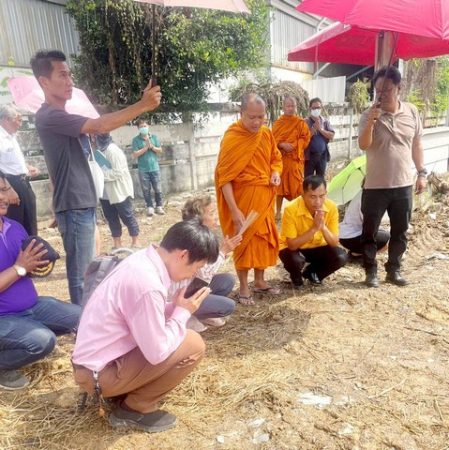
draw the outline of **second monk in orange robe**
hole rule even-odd
[[[219,217],[224,236],[233,236],[238,232],[249,213],[253,210],[259,214],[255,222],[244,232],[242,242],[234,249],[234,261],[240,283],[239,301],[249,306],[254,303],[248,284],[248,271],[254,268],[254,291],[275,293],[275,288],[271,288],[264,279],[264,270],[268,267],[276,264],[278,248],[278,236],[274,218],[274,205],[282,167],[282,156],[277,147],[271,131],[263,125],[265,118],[266,108],[264,100],[255,94],[249,94],[243,97],[241,108],[241,119],[229,127],[222,140],[215,176]]]
[[[293,200],[302,194],[302,185],[304,177],[304,150],[308,145],[311,138],[309,128],[306,122],[296,115],[297,109],[296,98],[289,96],[285,96],[283,103],[283,110],[284,114],[273,124],[273,132],[278,148],[281,152],[283,157],[283,170],[280,184],[277,194],[276,220],[280,220],[283,198]]]

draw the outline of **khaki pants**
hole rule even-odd
[[[199,334],[191,330],[187,330],[186,337],[179,347],[164,361],[157,365],[151,365],[146,359],[138,347],[119,358],[109,363],[99,374],[99,383],[104,397],[111,397],[126,394],[126,405],[134,410],[143,413],[151,412],[157,409],[157,404],[164,396],[178,385],[198,364],[204,355],[205,351],[205,344]],[[94,392],[94,384],[92,370],[75,365],[75,381],[82,389],[90,394]]]

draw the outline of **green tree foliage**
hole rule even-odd
[[[449,95],[449,57],[445,56],[434,59],[414,59],[406,62],[406,67],[404,81],[405,87],[404,91],[405,97],[409,102],[414,103],[417,107],[424,115],[430,112],[440,114],[448,109]]]
[[[360,80],[358,80],[352,84],[349,90],[348,99],[349,102],[356,113],[360,113],[364,110],[367,105],[369,101],[369,93],[368,89],[367,84]]]
[[[192,8],[156,8],[156,27],[152,30],[151,5],[139,3],[132,0],[68,0],[67,10],[74,19],[80,35],[81,54],[75,59],[74,73],[78,84],[89,92],[93,99],[100,104],[129,104],[140,98],[142,90],[151,77],[152,32],[156,33],[156,44],[157,77],[163,92],[163,102],[167,110],[187,111],[204,109],[210,83],[214,83],[245,70],[259,67],[267,63],[268,30],[268,9],[265,0],[247,0],[253,14],[246,15]]]
[[[308,104],[309,100],[307,91],[302,88],[300,84],[290,81],[273,82],[265,75],[259,74],[256,80],[251,80],[245,77],[241,78],[236,85],[230,89],[230,97],[232,101],[240,102],[243,95],[249,93],[255,93],[261,96],[265,100],[267,104],[268,119],[271,124],[282,114],[282,105],[283,97],[287,95],[294,97],[297,103],[298,114],[302,116],[306,115],[308,111]]]

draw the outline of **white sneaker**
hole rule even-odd
[[[155,211],[153,207],[148,207],[147,211],[147,215],[151,217],[152,216],[153,216]]]
[[[162,206],[157,206],[155,210],[155,213],[159,215],[165,215],[165,211],[163,210]]]
[[[202,323],[205,325],[213,327],[220,327],[225,325],[226,323],[226,319],[222,317],[212,317],[214,318],[210,318],[202,320]]]
[[[203,331],[207,330],[207,327],[200,322],[196,317],[192,315],[188,320],[186,326],[186,328],[190,329],[199,333],[203,332]]]

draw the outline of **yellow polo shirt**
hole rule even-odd
[[[286,207],[283,215],[280,239],[280,250],[287,248],[287,238],[295,238],[307,232],[313,226],[313,218],[306,206],[302,196],[290,202]],[[327,198],[323,205],[322,209],[325,213],[325,224],[332,233],[338,236],[339,230],[339,219],[338,210],[336,204]],[[306,249],[319,247],[328,245],[321,231],[315,233],[312,239],[303,244],[300,248]]]

